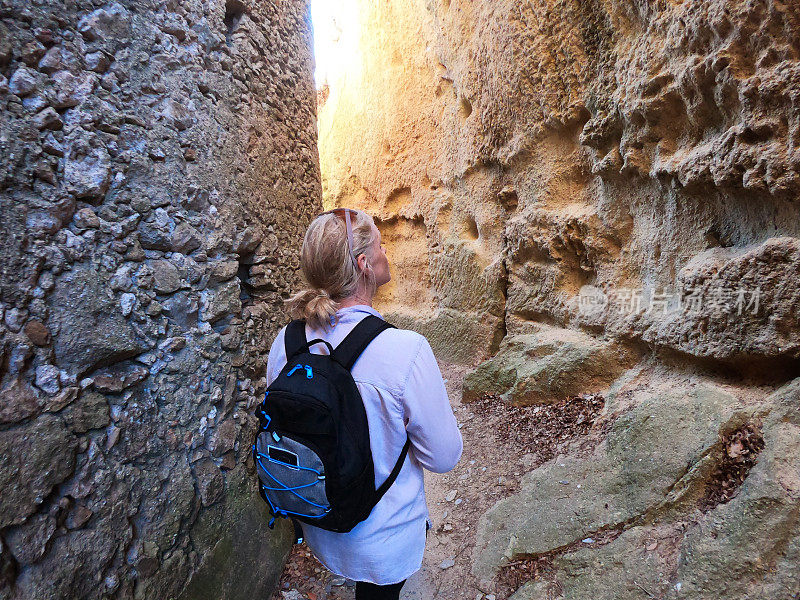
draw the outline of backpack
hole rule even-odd
[[[395,327],[372,314],[360,321],[335,349],[322,339],[306,340],[304,320],[290,322],[285,333],[287,363],[266,391],[264,400],[255,410],[260,425],[252,450],[262,498],[267,502],[272,516],[268,526],[273,527],[276,517],[291,518],[294,524],[298,543],[303,539],[298,520],[332,532],[347,532],[366,518],[398,476],[408,452],[410,440],[406,441],[400,456],[386,481],[376,489],[367,418],[362,399],[351,373],[353,365],[372,340],[383,331]],[[328,347],[330,355],[312,354],[308,348],[321,343]]]

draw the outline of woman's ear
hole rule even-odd
[[[361,253],[363,254],[358,255],[357,260],[358,267],[361,272],[366,272],[369,266],[367,257],[365,253]]]

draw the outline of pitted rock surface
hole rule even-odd
[[[797,151],[800,74],[800,29],[796,5],[773,1],[704,0],[697,2],[564,1],[540,3],[401,0],[390,4],[359,0],[360,27],[343,28],[344,42],[360,44],[354,75],[330,82],[320,109],[320,153],[326,201],[333,205],[361,207],[376,214],[394,267],[394,280],[380,296],[379,307],[395,320],[428,335],[439,354],[466,363],[495,354],[503,335],[529,332],[542,322],[726,362],[798,358],[798,268],[800,168]]]

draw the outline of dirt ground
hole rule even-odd
[[[509,597],[520,583],[518,574],[507,570],[495,581],[479,581],[470,571],[477,527],[480,517],[499,500],[518,490],[521,476],[549,459],[567,445],[576,443],[575,422],[580,434],[580,443],[588,449],[600,434],[603,425],[594,419],[602,408],[602,397],[579,399],[563,408],[509,408],[492,396],[470,404],[461,404],[461,390],[464,377],[472,367],[439,363],[464,441],[464,451],[457,467],[447,474],[425,473],[426,496],[433,528],[429,533],[422,568],[407,581],[401,593],[402,600],[503,600]],[[354,598],[353,583],[329,572],[314,557],[304,544],[293,548],[273,600],[350,600]],[[525,424],[529,430],[523,432],[515,423]]]

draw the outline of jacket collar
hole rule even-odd
[[[335,317],[331,317],[332,326],[335,319],[344,320],[349,320],[350,315],[356,315],[359,313],[364,313],[373,315],[383,319],[383,317],[377,310],[370,306],[366,305],[355,305],[339,309],[336,313]]]
[[[372,307],[368,305],[356,305],[350,306],[338,310],[336,314],[341,316],[352,313],[358,312],[362,312],[374,315],[383,318],[381,314],[377,310]]]

